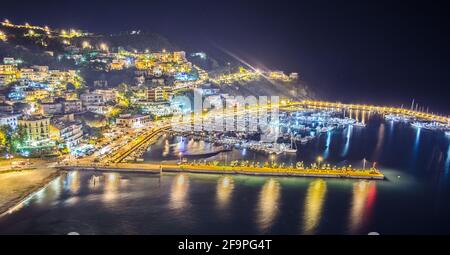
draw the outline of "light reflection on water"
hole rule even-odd
[[[223,210],[226,209],[230,202],[232,194],[234,187],[234,182],[232,177],[228,176],[224,176],[224,177],[219,178],[217,184],[217,191],[216,196],[219,209]]]
[[[346,157],[349,151],[349,149],[351,137],[353,130],[353,126],[351,125],[346,128],[345,143],[343,150],[341,154],[341,157]]]
[[[172,182],[172,186],[170,194],[170,208],[175,210],[180,211],[186,207],[187,205],[187,197],[189,186],[189,175],[182,173],[184,174],[179,174],[175,176]]]
[[[104,202],[109,203],[115,201],[118,197],[119,193],[120,179],[120,175],[117,173],[107,173],[103,174],[104,183],[104,187],[103,196],[102,198]]]
[[[385,132],[385,124],[383,123],[381,123],[378,129],[377,142],[375,148],[373,157],[373,161],[377,161],[380,157],[383,149]]]
[[[419,154],[420,143],[421,133],[422,129],[420,128],[416,128],[416,131],[414,143],[412,148],[411,165],[412,168],[415,169],[415,167]]]
[[[376,183],[373,181],[367,181],[358,181],[353,184],[353,197],[351,207],[351,211],[349,219],[349,234],[355,234],[360,233],[360,230],[364,228],[368,223],[372,214],[373,207],[376,199]]]
[[[80,188],[80,176],[78,171],[72,171],[68,173],[66,178],[65,181],[65,189],[68,190],[74,194],[76,194]]]
[[[326,142],[325,146],[326,146],[325,150],[323,154],[323,158],[326,159],[328,159],[330,152],[331,140],[332,132],[330,131],[327,132]]]
[[[278,214],[279,210],[280,191],[281,189],[280,185],[278,181],[272,178],[271,178],[266,181],[261,190],[259,196],[258,200],[257,215],[256,215],[258,227],[263,234],[268,231],[273,224]]]
[[[450,170],[450,144],[449,144],[446,157],[446,162],[444,168],[445,174],[447,178]]]
[[[304,206],[303,227],[303,234],[314,234],[321,220],[323,206],[327,190],[327,183],[323,180],[319,179],[311,182],[308,187],[306,198]]]
[[[77,193],[65,189],[60,178],[52,183],[42,192],[36,193],[34,197],[16,209],[16,215],[35,213],[37,217],[45,217],[54,218],[58,225],[80,228],[80,232],[101,228],[104,233],[113,232],[116,225],[128,226],[135,233],[144,233],[147,228],[165,233],[168,229],[177,233],[205,233],[203,228],[196,230],[197,226],[208,224],[206,229],[218,234],[223,226],[238,219],[246,218],[253,222],[257,234],[272,233],[280,223],[286,220],[282,217],[281,204],[285,204],[289,210],[296,201],[286,198],[293,195],[297,198],[304,195],[304,203],[295,215],[296,226],[300,221],[302,227],[292,234],[312,234],[323,233],[324,207],[336,197],[331,196],[331,190],[338,188],[352,190],[351,197],[337,203],[340,207],[349,201],[346,218],[334,217],[328,218],[326,222],[349,222],[343,233],[359,234],[366,230],[366,226],[371,224],[377,195],[376,184],[385,182],[369,181],[350,181],[334,179],[277,178],[186,174],[166,174],[160,187],[152,175],[144,175],[136,176],[132,174],[106,173],[98,177],[94,172],[77,172],[75,175],[71,172],[62,177],[66,182],[78,176],[80,186]],[[35,224],[31,217],[27,217],[30,229],[37,228],[36,233],[46,228]],[[96,226],[98,217],[109,219],[109,227],[102,225]],[[237,233],[245,231],[249,226],[233,225]],[[92,181],[95,176],[101,180],[92,190]],[[178,221],[182,224],[170,228],[167,222]],[[0,232],[8,233],[9,228],[2,228],[2,218],[0,218]],[[247,197],[245,204],[232,202],[239,201],[243,197]],[[159,208],[156,214],[146,214],[155,208]],[[69,210],[71,222],[65,221]],[[202,216],[195,214],[196,211],[206,212]],[[214,191],[215,193],[204,193],[204,189]],[[246,187],[246,191],[236,189],[236,187]],[[237,208],[245,208],[236,215]],[[135,206],[128,206],[130,201],[134,201]],[[282,185],[288,185],[287,189],[282,189]],[[135,190],[124,189],[135,186]],[[158,188],[163,192],[154,192]],[[211,221],[205,221],[205,215]],[[22,226],[27,226],[26,219]],[[200,197],[211,197],[205,200]],[[43,209],[47,213],[39,213]],[[90,229],[82,229],[88,225]],[[86,225],[86,219],[91,223]],[[327,207],[328,212],[333,209]],[[91,211],[96,213],[85,214]],[[18,216],[22,222],[22,216]],[[305,193],[303,187],[307,188]]]

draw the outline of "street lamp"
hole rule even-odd
[[[275,155],[273,154],[270,156],[271,162],[272,168],[274,163],[275,157]]]
[[[179,152],[179,163],[181,164],[183,153],[181,152]]]
[[[82,43],[82,47],[83,49],[90,48],[90,43],[87,41],[83,41]]]
[[[324,159],[320,156],[318,156],[317,159],[318,164],[318,168],[320,168],[320,165],[323,160]]]
[[[103,51],[108,51],[108,47],[105,43],[101,43],[100,45],[100,49]]]

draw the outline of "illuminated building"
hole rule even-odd
[[[62,114],[63,112],[63,104],[58,102],[50,102],[48,103],[41,103],[41,114],[45,115],[49,115]]]
[[[14,109],[12,104],[4,102],[0,103],[0,112],[8,113],[12,113]]]
[[[268,73],[268,77],[271,79],[276,80],[288,81],[289,79],[289,77],[281,71],[272,71]]]
[[[0,41],[6,41],[7,39],[6,34],[4,32],[0,31]]]
[[[158,86],[160,87],[150,88],[148,89],[147,94],[147,99],[152,102],[158,102],[165,101],[169,100],[172,95],[172,88],[167,86]]]
[[[8,126],[12,128],[12,129],[16,129],[16,128],[18,124],[18,119],[20,116],[20,114],[8,114],[0,113],[0,126]]]
[[[298,79],[299,75],[298,77],[298,73],[294,73],[296,72],[293,73],[292,72],[289,76],[290,79],[294,80]]]
[[[59,141],[65,145],[66,147],[70,149],[75,147],[80,144],[80,143],[83,136],[82,125],[80,122],[71,121],[73,122],[63,122],[59,121],[52,124],[52,129],[51,136],[53,140],[55,140]]]
[[[156,116],[168,116],[177,112],[177,108],[176,110],[169,102],[155,102],[141,101],[137,101],[136,103],[144,113],[148,113],[153,115]]]
[[[26,133],[26,142],[30,145],[38,145],[48,141],[50,137],[49,134],[50,118],[41,116],[31,115],[33,116],[23,117],[19,120],[18,124],[24,128]]]
[[[113,108],[112,106],[102,105],[85,105],[86,111],[95,113],[103,115],[105,115],[109,113],[113,110]]]
[[[23,61],[19,59],[17,59],[10,57],[4,57],[3,59],[3,63],[6,65],[12,65],[16,66],[23,63]]]
[[[120,70],[124,69],[124,68],[126,64],[125,60],[117,59],[113,59],[109,66],[110,71],[111,70]]]
[[[97,89],[93,92],[96,94],[101,94],[103,97],[103,102],[114,102],[117,100],[118,92],[117,90],[113,89]]]
[[[0,65],[0,87],[8,85],[8,84],[17,80],[19,72],[18,71],[16,66],[14,65],[9,64],[7,65]]]
[[[125,114],[121,114],[116,120],[116,124],[119,126],[131,128],[139,128],[145,126],[149,123],[150,123],[150,116],[148,115],[137,115]]]
[[[82,101],[80,100],[65,100],[63,103],[64,114],[65,113],[77,113],[82,111]]]
[[[186,61],[186,53],[184,51],[180,51],[178,52],[174,52],[173,55],[173,61],[176,62]]]
[[[25,97],[25,101],[28,102],[34,102],[38,100],[44,100],[49,98],[50,97],[50,93],[48,90],[44,89],[33,89],[29,88],[31,89],[27,89],[24,91]]]
[[[38,72],[42,72],[45,73],[49,72],[49,67],[47,66],[41,66],[35,65],[30,68],[32,68],[36,71]]]
[[[94,93],[85,93],[80,96],[81,102],[82,100],[83,105],[87,106],[90,105],[100,105],[104,103],[104,98],[102,94]]]
[[[36,74],[32,68],[22,68],[20,71],[20,78],[26,80],[37,80],[37,78]]]
[[[0,88],[5,86],[12,82],[14,82],[16,80],[14,76],[10,75],[8,75],[0,74]]]
[[[142,59],[136,59],[135,62],[135,67],[139,70],[149,69],[153,67],[154,66],[154,62],[152,60],[146,59],[140,58]]]

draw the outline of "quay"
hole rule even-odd
[[[382,180],[386,178],[378,169],[353,169],[349,170],[337,169],[331,169],[309,168],[305,169],[289,168],[254,167],[248,166],[228,166],[206,165],[176,164],[159,164],[137,163],[118,163],[120,164],[108,165],[75,165],[59,166],[58,168],[62,170],[87,170],[94,171],[117,172],[127,172],[160,174],[166,172],[184,172],[191,173],[214,174],[238,174],[243,175],[266,176],[299,177],[340,178],[351,179],[365,179]]]

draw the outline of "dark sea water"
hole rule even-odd
[[[313,162],[319,155],[332,164],[350,163],[361,167],[364,157],[369,162],[375,162],[387,177],[385,181],[349,180],[333,179],[272,177],[190,174],[167,174],[160,175],[129,173],[100,173],[79,171],[69,172],[56,179],[47,187],[36,194],[10,214],[0,218],[0,234],[66,234],[73,231],[83,234],[366,234],[373,231],[383,234],[425,234],[450,233],[450,185],[449,181],[450,155],[450,139],[441,133],[417,129],[401,123],[387,122],[373,115],[365,128],[354,127],[325,133],[310,143],[299,147],[298,155],[280,155],[275,160],[288,163],[298,161]],[[185,154],[214,150],[213,144],[167,136],[151,147],[145,156],[147,161],[159,160],[176,161],[181,150]],[[259,161],[269,161],[269,156],[242,149],[219,154],[207,160],[223,160],[244,159]]]

